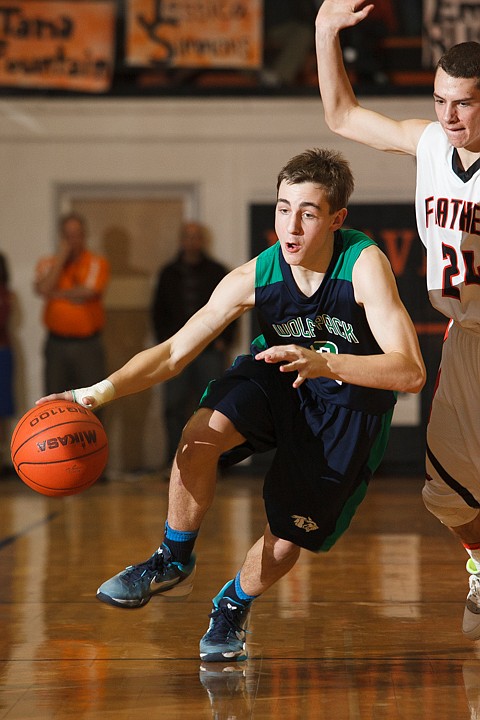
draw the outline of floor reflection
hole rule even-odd
[[[463,666],[463,678],[467,700],[470,712],[470,720],[480,720],[480,662],[471,660],[465,662]]]
[[[265,523],[259,478],[235,474],[219,482],[217,498],[206,519],[197,546],[198,561],[197,585],[187,603],[156,598],[143,610],[123,611],[96,602],[95,593],[99,583],[130,563],[144,560],[158,544],[166,508],[166,486],[154,476],[127,483],[109,482],[80,495],[60,500],[41,497],[15,481],[2,481],[0,556],[0,720],[140,720],[146,717],[165,720],[242,719],[329,720],[480,720],[480,644],[465,640],[460,631],[467,586],[464,552],[454,537],[423,509],[420,496],[421,479],[376,480],[346,534],[328,554],[303,553],[293,571],[253,605],[248,662],[238,666],[200,665],[197,643],[207,628],[212,597],[238,569],[250,545],[262,534]]]
[[[222,720],[280,717],[284,720],[303,718],[317,718],[323,720],[352,720],[374,718],[390,720],[398,718],[433,718],[440,720],[455,718],[480,720],[480,664],[471,660],[462,664],[455,661],[383,662],[372,664],[336,662],[307,663],[285,663],[248,660],[242,667],[214,664],[200,666],[199,679],[207,693],[213,719]]]
[[[212,712],[212,717],[216,720],[230,720],[235,719],[242,720],[253,717],[254,705],[258,687],[258,677],[255,672],[253,662],[247,662],[232,664],[213,663],[201,665],[199,673],[200,682],[207,692]]]

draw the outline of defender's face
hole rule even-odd
[[[342,224],[348,212],[344,209],[331,213],[323,188],[313,183],[290,184],[282,181],[278,193],[275,216],[275,230],[280,242],[283,255],[287,263],[291,265],[299,265],[317,271],[324,271],[325,259],[329,260],[333,247],[333,234]]]
[[[443,69],[439,68],[436,73],[434,85],[434,96],[436,115],[450,143],[458,149],[463,148],[471,152],[480,152],[480,92],[475,78],[456,78],[447,74]]]

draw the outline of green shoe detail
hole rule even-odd
[[[476,574],[480,572],[480,568],[478,568],[476,564],[472,558],[470,557],[467,562],[466,565],[467,572],[471,574]]]

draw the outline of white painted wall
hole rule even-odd
[[[0,248],[6,252],[10,263],[13,290],[17,293],[20,311],[15,336],[19,359],[21,412],[29,407],[42,392],[42,346],[44,331],[41,321],[41,301],[31,292],[32,275],[37,257],[52,252],[56,239],[56,194],[58,186],[73,183],[195,183],[198,188],[199,218],[213,230],[213,252],[231,267],[248,259],[248,211],[250,203],[274,201],[277,172],[291,156],[313,146],[336,147],[350,160],[356,179],[355,202],[414,201],[414,160],[407,157],[393,157],[336,137],[325,127],[320,99],[240,99],[69,100],[0,100],[0,159],[2,170],[0,177]],[[431,98],[397,99],[371,98],[364,104],[391,116],[434,118]]]

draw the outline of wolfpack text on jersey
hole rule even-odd
[[[363,249],[376,243],[360,231],[342,229],[335,233],[334,252],[328,269],[318,290],[310,297],[305,296],[297,287],[290,268],[283,257],[279,242],[258,256],[256,267],[256,287],[255,306],[262,335],[254,341],[254,348],[292,343],[318,351],[365,355],[378,354],[382,352],[371,331],[363,308],[355,302],[352,280],[352,273],[355,263]],[[396,396],[393,392],[340,383],[327,378],[317,378],[306,381],[299,389],[299,393],[322,398],[342,406],[372,413],[383,413],[394,405]]]

